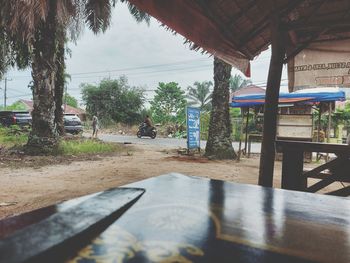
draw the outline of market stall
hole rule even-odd
[[[327,135],[329,141],[330,128],[332,105],[335,101],[345,101],[345,93],[337,89],[317,88],[319,89],[308,89],[290,93],[281,93],[279,97],[279,114],[277,120],[277,131],[276,136],[285,139],[292,138],[295,140],[312,141],[313,133],[313,121],[311,111],[314,106],[318,111],[318,125],[317,141],[319,141],[321,107],[325,108],[325,104],[327,106],[329,119]],[[247,95],[232,96],[231,107],[241,108],[243,113],[242,118],[246,118],[245,131],[245,147],[243,152],[250,154],[249,149],[249,145],[251,142],[250,134],[248,133],[249,113],[251,108],[255,109],[260,108],[262,112],[265,104],[265,94],[251,94]],[[252,138],[259,140],[259,134],[252,134]],[[242,152],[241,146],[238,152]],[[297,110],[292,110],[297,108]],[[291,135],[291,130],[293,131]]]

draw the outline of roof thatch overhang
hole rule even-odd
[[[278,16],[287,34],[287,51],[285,62],[297,54],[311,43],[350,38],[350,0],[344,0],[219,0],[215,1],[201,0],[128,0],[134,5],[158,19],[162,23],[174,31],[182,35],[191,42],[194,49],[200,48],[222,59],[245,72],[248,68],[248,61],[259,55],[263,51],[267,49],[271,42],[271,34],[270,25],[271,17]]]

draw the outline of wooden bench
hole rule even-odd
[[[296,190],[308,192],[316,192],[335,182],[341,182],[350,183],[350,170],[344,170],[343,167],[350,167],[350,148],[348,145],[340,144],[317,143],[311,142],[302,142],[277,140],[276,143],[277,150],[283,152],[282,169],[282,189]],[[303,157],[305,151],[314,152],[334,153],[337,157],[309,171],[304,171],[303,166]],[[346,186],[338,190],[327,193],[328,194],[342,196],[350,196],[350,186]],[[310,186],[308,186],[307,178],[313,178],[320,179],[320,181]],[[329,170],[329,172],[324,170]]]

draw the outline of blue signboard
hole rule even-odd
[[[187,145],[188,149],[200,148],[200,109],[191,107],[187,107],[187,112],[186,116],[187,122]]]

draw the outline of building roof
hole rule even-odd
[[[254,85],[249,85],[247,86],[242,88],[236,91],[231,94],[231,99],[234,96],[241,96],[255,94],[265,94],[266,90],[264,88]]]
[[[65,109],[66,109],[64,113],[67,114],[77,114],[75,115],[85,114],[85,111],[82,109],[77,108],[67,105],[65,105]],[[33,109],[33,101],[31,100],[25,100],[23,99],[19,101],[21,102],[26,106],[28,111],[31,112]]]
[[[327,90],[318,92],[307,90],[309,91],[301,92],[285,93],[281,93],[279,97],[279,104],[288,104],[293,103],[312,104],[322,102],[345,101],[345,93],[342,91],[331,91]],[[252,94],[250,95],[244,95],[236,96],[232,97],[231,107],[250,107],[257,106],[265,104],[265,94]]]
[[[249,68],[249,61],[268,48],[271,42],[271,34],[270,29],[271,17],[277,16],[282,23],[286,33],[287,43],[287,54],[286,61],[314,42],[321,42],[327,40],[336,40],[350,38],[350,0],[344,0],[229,0],[212,1],[204,0],[190,1],[186,0],[128,0],[134,5],[153,16],[170,29],[184,36],[188,41],[192,42],[192,49],[202,49],[222,59],[236,67],[247,75]]]

